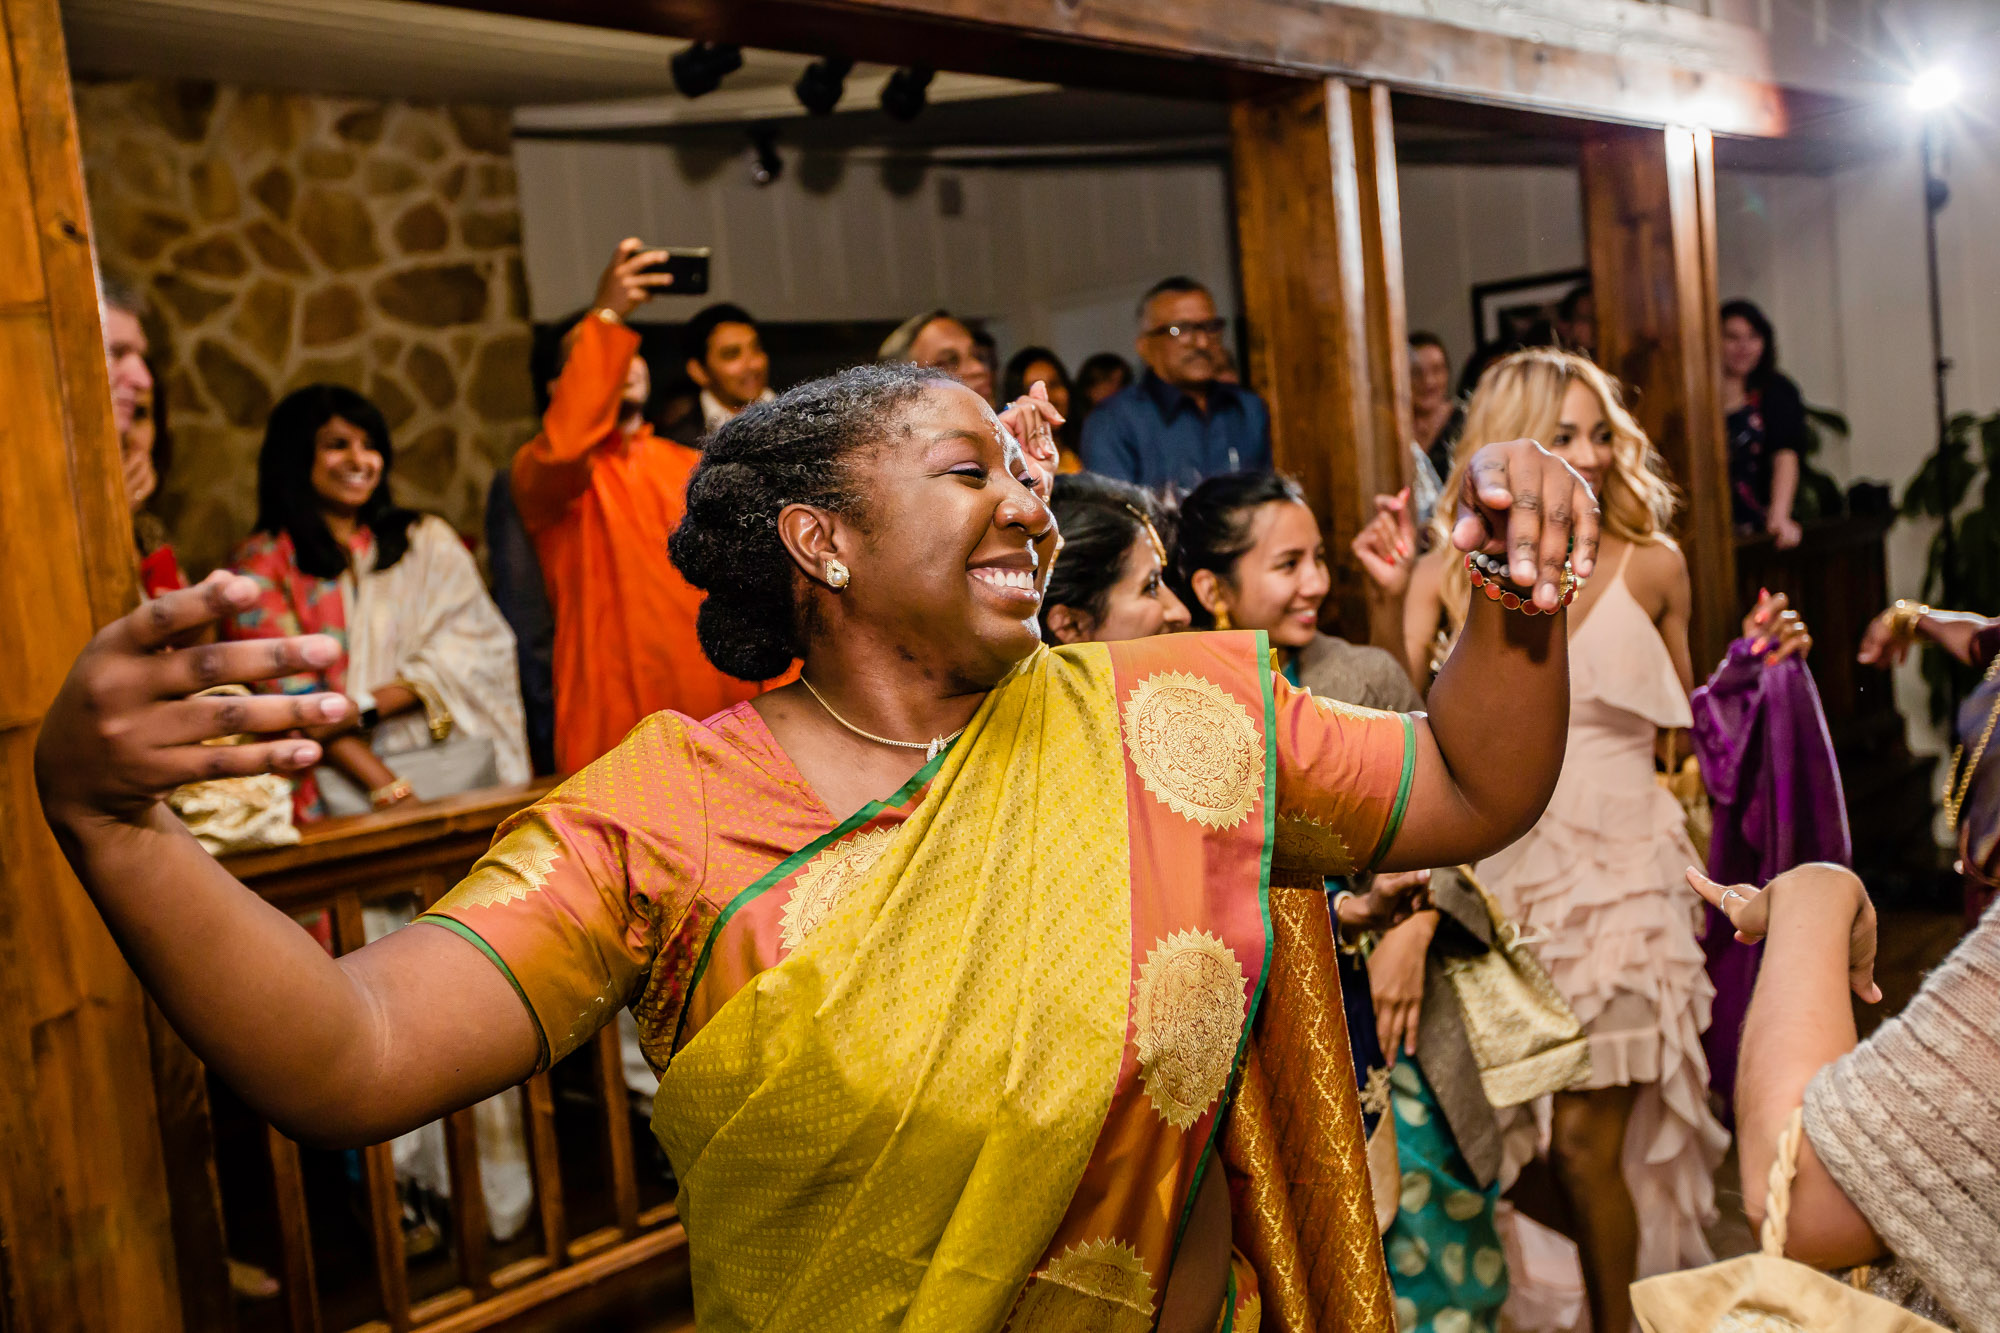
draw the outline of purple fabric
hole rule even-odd
[[[1795,865],[1814,861],[1851,862],[1851,848],[1840,776],[1816,687],[1805,664],[1795,656],[1767,669],[1747,639],[1738,638],[1706,684],[1694,692],[1692,740],[1713,810],[1713,831],[1706,872],[1717,882],[1762,884]],[[1711,1023],[1702,1040],[1710,1068],[1710,1086],[1731,1107],[1741,1031],[1763,947],[1737,943],[1724,915],[1710,906],[1704,941],[1708,971],[1716,990]]]

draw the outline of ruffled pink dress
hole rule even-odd
[[[1714,1216],[1713,1172],[1726,1152],[1729,1138],[1707,1105],[1708,1069],[1699,1038],[1709,1022],[1713,990],[1697,938],[1702,905],[1682,879],[1687,866],[1701,864],[1685,832],[1683,808],[1653,778],[1656,730],[1692,725],[1689,703],[1662,638],[1625,583],[1623,559],[1612,580],[1570,639],[1571,711],[1564,765],[1548,809],[1526,837],[1476,867],[1579,1017],[1589,1040],[1593,1073],[1583,1088],[1643,1084],[1628,1126],[1622,1162],[1640,1222],[1639,1276],[1648,1276],[1712,1261],[1702,1226]]]

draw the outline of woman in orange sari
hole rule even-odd
[[[662,1077],[654,1128],[680,1180],[698,1320],[703,1329],[1125,1329],[1196,1333],[1235,1327],[1228,1201],[1213,1163],[1249,1033],[1284,961],[1269,885],[1274,862],[1326,871],[1457,863],[1504,845],[1534,821],[1560,766],[1566,677],[1559,614],[1563,592],[1566,550],[1587,574],[1595,543],[1595,503],[1579,477],[1530,441],[1488,447],[1466,485],[1460,543],[1506,552],[1521,588],[1474,612],[1421,720],[1331,706],[1273,676],[1261,634],[1182,636],[1044,650],[1035,631],[1041,582],[1060,539],[1039,490],[1046,478],[975,394],[922,368],[874,365],[815,382],[748,410],[714,437],[695,476],[672,556],[707,597],[698,624],[705,652],[725,672],[760,680],[801,658],[801,681],[701,722],[665,712],[501,831],[491,852],[425,922],[332,960],[207,856],[158,801],[189,778],[315,763],[319,746],[283,733],[343,716],[338,696],[188,699],[199,686],[322,666],[335,646],[317,637],[158,651],[249,598],[252,587],[224,575],[106,628],[80,658],[43,727],[37,773],[46,814],[128,958],[196,1052],[281,1130],[314,1143],[374,1142],[503,1089],[565,1054],[628,1005]],[[1392,1326],[1354,1123],[1320,1160],[1289,1159],[1268,1203],[1313,1215],[1323,1328]],[[1352,1089],[1344,1052],[1297,1052],[1300,1066]],[[199,742],[235,733],[278,734],[233,747]],[[1042,416],[1035,457],[1054,457]]]

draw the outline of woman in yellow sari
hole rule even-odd
[[[680,1181],[699,1325],[705,1329],[1123,1329],[1199,1333],[1232,1326],[1229,1207],[1214,1160],[1236,1070],[1265,992],[1285,965],[1270,907],[1272,863],[1324,873],[1460,862],[1504,845],[1535,820],[1561,764],[1566,670],[1557,611],[1573,528],[1580,574],[1595,552],[1595,504],[1578,476],[1530,441],[1489,447],[1471,472],[1458,540],[1506,552],[1522,587],[1474,613],[1420,720],[1328,705],[1272,676],[1262,635],[1221,633],[1043,650],[1035,629],[1041,582],[1060,537],[1038,490],[1046,480],[977,396],[930,371],[876,365],[803,386],[739,416],[704,453],[672,555],[707,596],[699,632],[714,664],[750,680],[802,659],[801,682],[703,721],[663,713],[502,830],[491,852],[429,918],[342,958],[331,960],[209,858],[158,802],[187,779],[314,763],[318,745],[283,734],[342,716],[338,696],[187,699],[196,688],[323,665],[335,645],[317,637],[159,651],[247,599],[254,589],[227,575],[157,601],[103,631],[78,661],[43,726],[37,772],[46,814],[129,960],[193,1048],[279,1129],[314,1143],[375,1142],[522,1080],[631,1006],[662,1079],[654,1126]],[[1316,1161],[1291,1154],[1269,1202],[1312,1212],[1322,1328],[1391,1326],[1355,1124]],[[1297,1050],[1299,1068],[1352,1088],[1344,1050]],[[199,742],[240,732],[279,736],[226,748]]]

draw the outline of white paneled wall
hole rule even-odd
[[[1474,349],[1470,289],[1480,283],[1585,267],[1586,261],[1579,179],[1576,170],[1560,167],[1498,166],[1410,166],[1399,173],[1409,328],[1436,333],[1447,346],[1455,373]]]
[[[697,156],[659,145],[521,139],[515,147],[521,180],[525,259],[534,318],[551,320],[587,304],[604,261],[619,238],[635,234],[653,242],[715,247],[710,297],[662,299],[655,307],[661,320],[681,320],[709,300],[733,300],[766,319],[792,321],[897,320],[932,305],[987,319],[1003,350],[1045,341],[1073,365],[1092,352],[1108,349],[1131,355],[1134,301],[1155,279],[1183,271],[1212,284],[1226,314],[1236,311],[1227,174],[1219,163],[935,168],[920,173],[861,154],[809,163],[788,152],[785,172],[769,187],[751,183],[747,156]],[[946,195],[956,190],[963,203],[956,217],[945,215]]]

